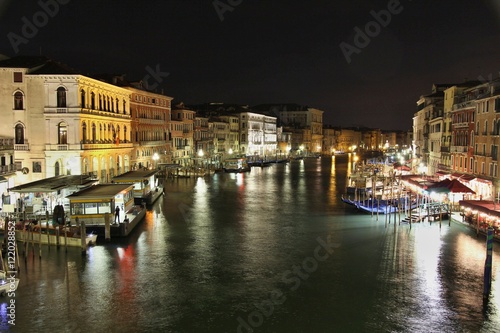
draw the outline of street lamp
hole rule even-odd
[[[421,175],[422,173],[422,177],[423,179],[427,172],[427,167],[422,163],[420,163],[418,170]]]

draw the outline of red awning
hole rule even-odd
[[[500,217],[500,205],[496,204],[492,201],[482,200],[460,200],[459,205],[472,209],[483,212],[484,213],[495,216]]]

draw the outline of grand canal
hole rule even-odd
[[[43,248],[42,259],[31,253],[21,265],[21,282],[15,296],[16,326],[8,326],[6,313],[9,297],[2,298],[0,331],[27,332],[496,332],[500,324],[499,246],[495,243],[492,292],[487,306],[483,307],[483,270],[486,250],[484,239],[458,224],[419,223],[413,226],[386,224],[384,217],[376,218],[356,213],[340,201],[349,167],[348,162],[324,158],[299,161],[267,168],[254,168],[247,174],[217,174],[212,177],[168,180],[164,183],[166,192],[130,237],[91,247],[84,258],[78,249]]]

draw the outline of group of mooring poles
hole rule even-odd
[[[46,219],[45,234],[43,231],[40,215],[36,218],[37,223],[36,225],[31,222],[27,222],[25,213],[21,224],[18,216],[17,218],[16,225],[22,224],[22,235],[20,240],[23,244],[23,255],[26,262],[31,246],[32,252],[34,258],[36,250],[36,245],[38,245],[38,253],[40,260],[42,257],[42,245],[47,245],[48,250],[50,253],[51,246],[55,246],[58,251],[63,246],[66,253],[68,252],[68,232],[67,228],[63,228],[62,236],[60,227],[54,227],[54,234],[51,234],[48,222],[50,213],[46,212]],[[83,221],[79,222],[78,217],[76,219],[76,223],[80,228],[81,250],[84,257],[87,251],[86,232],[85,222]]]
[[[401,196],[402,190],[398,191],[397,197],[394,196],[393,189],[391,189],[390,199],[386,199],[385,212],[384,210],[386,228],[392,219],[394,224],[398,223],[400,225],[402,221],[402,211],[406,216],[406,222],[408,222],[411,229],[414,218],[412,214],[413,193],[407,192],[405,195]],[[418,211],[418,221],[423,221],[426,216],[430,224],[432,222],[430,217],[434,215],[439,215],[439,226],[441,229],[443,218],[443,213],[447,213],[443,209],[443,205],[440,203],[436,204],[440,213],[431,214],[431,200],[429,196],[420,195],[417,193],[415,197],[415,207],[419,208]],[[379,195],[376,200],[372,199],[371,205],[372,209],[371,211],[372,217],[376,214],[376,220],[379,221],[380,201]],[[422,210],[418,207],[425,206],[424,216],[422,219]],[[451,226],[451,216],[448,217],[448,225]],[[374,209],[375,200],[377,209]]]
[[[494,229],[490,226],[487,231],[486,244],[486,257],[484,266],[483,291],[483,307],[486,309],[491,291],[492,275],[492,264],[493,242]],[[404,198],[404,207],[401,206],[401,198],[398,194],[397,203],[397,209],[390,209],[393,211],[387,211],[389,206],[389,200],[387,200],[385,215],[385,222],[386,226],[391,223],[391,215],[392,217],[395,230],[396,228],[396,217],[400,223],[397,224],[401,224],[401,211],[404,208],[404,212],[407,214],[408,221],[411,230],[412,220],[412,193],[408,191]],[[416,196],[416,207],[425,206],[429,223],[431,223],[430,217],[431,201],[429,196],[424,196],[417,193]],[[443,207],[441,203],[438,203],[439,215],[439,226],[441,229],[442,223]],[[378,222],[379,214],[379,208],[380,198],[377,197],[377,204],[376,217]],[[375,199],[373,196],[371,204],[372,208],[371,214],[373,219],[374,213],[374,203]],[[448,220],[448,225],[451,226],[451,212],[450,210]],[[419,219],[421,215],[421,212],[419,208]],[[392,200],[394,200],[394,198],[391,194]]]

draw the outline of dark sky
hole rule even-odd
[[[383,1],[327,0],[294,1],[290,0],[146,0],[140,1],[118,0],[58,0],[59,9],[46,15],[42,3],[55,3],[56,0],[24,1],[0,0],[0,35],[2,39],[0,52],[8,56],[43,54],[86,73],[126,74],[129,80],[140,79],[157,70],[161,71],[156,82],[150,74],[149,83],[164,89],[164,93],[186,103],[221,102],[253,105],[264,103],[297,103],[325,110],[324,123],[342,126],[361,125],[386,129],[410,129],[417,99],[422,95],[430,93],[432,83],[460,82],[466,79],[498,77],[500,69],[500,0]],[[372,37],[351,54],[349,64],[339,45],[343,42],[355,48],[356,27],[364,31],[368,25]],[[390,20],[385,26],[377,25],[373,13],[392,9]],[[26,29],[26,22],[39,24],[36,32]],[[219,13],[214,4],[219,4]]]

